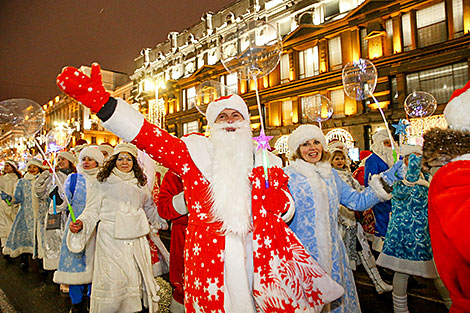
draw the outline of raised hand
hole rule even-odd
[[[87,107],[91,109],[92,112],[97,113],[109,99],[110,95],[105,89],[102,82],[101,70],[99,64],[93,63],[91,67],[91,77],[87,76],[77,69],[73,67],[65,67],[58,76],[56,82],[59,88],[65,93],[80,102]]]

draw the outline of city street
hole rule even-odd
[[[28,273],[22,272],[19,266],[19,259],[14,260],[11,264],[6,262],[1,256],[0,261],[0,312],[5,313],[14,313],[18,312],[25,313],[48,313],[52,312],[63,313],[69,312],[70,307],[68,295],[60,293],[59,286],[52,282],[52,272],[45,274],[40,274],[34,261],[31,265]],[[362,311],[364,313],[393,313],[391,293],[377,295],[371,281],[360,266],[358,270],[355,274]],[[420,289],[409,289],[409,310],[413,313],[445,313],[447,311],[433,285],[431,280],[418,279],[418,281],[427,287]],[[164,298],[161,305],[161,312],[168,312],[168,306],[170,294],[168,290],[165,286],[161,289],[166,293],[160,297]],[[166,281],[160,279],[159,284],[167,285]],[[168,280],[168,275],[164,279]]]

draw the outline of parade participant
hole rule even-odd
[[[374,214],[372,208],[366,210],[362,212],[355,211],[356,218],[362,226],[364,232],[367,239],[372,242],[375,236],[375,219]],[[362,150],[359,155],[360,163],[357,169],[353,173],[353,178],[359,182],[363,186],[365,185],[364,180],[365,163],[367,159],[372,153],[371,151],[367,150]]]
[[[468,312],[470,307],[470,255],[469,251],[470,243],[470,230],[468,223],[470,216],[469,204],[470,184],[470,121],[469,117],[470,109],[470,81],[463,88],[455,91],[443,112],[449,128],[445,129],[434,128],[424,134],[424,146],[423,165],[432,172],[439,167],[432,180],[429,189],[429,205],[428,212],[431,243],[437,269],[443,282],[449,291],[452,302],[450,312],[455,313]]]
[[[80,253],[85,249],[91,237],[96,233],[96,241],[92,282],[90,312],[108,313],[115,312],[138,312],[142,310],[142,303],[153,313],[158,311],[158,287],[153,276],[150,257],[150,249],[146,236],[151,229],[160,229],[160,220],[154,203],[149,191],[145,186],[147,181],[142,169],[137,162],[137,149],[134,145],[123,143],[116,146],[113,154],[106,162],[97,175],[97,182],[87,186],[87,197],[85,209],[75,222],[69,224],[70,231],[66,239],[68,248],[72,253]]]
[[[64,196],[57,185],[61,184],[62,186],[69,175],[77,172],[75,167],[76,159],[72,153],[67,151],[62,151],[57,156],[56,176],[49,171],[43,171],[35,182],[35,191],[39,199],[43,201],[50,200],[46,218],[46,222],[50,215],[60,213],[60,226],[54,229],[46,229],[44,232],[44,249],[43,268],[46,270],[57,270],[60,253],[60,248],[65,228],[64,227],[67,220],[67,203],[63,200]]]
[[[39,200],[36,194],[34,188],[35,181],[40,173],[44,171],[41,161],[35,159],[31,159],[26,163],[27,173],[18,182],[16,186],[12,203],[19,203],[19,209],[16,215],[6,243],[2,253],[14,257],[21,256],[20,265],[21,269],[26,272],[29,266],[29,254],[34,259],[38,258],[40,259],[44,257],[43,247],[44,223],[48,202]]]
[[[428,218],[427,214],[428,204],[428,192],[430,175],[421,172],[421,146],[403,145],[400,149],[401,154],[404,158],[404,162],[407,167],[407,171],[403,180],[394,183],[392,195],[392,212],[383,248],[377,262],[381,266],[394,271],[393,286],[393,304],[395,313],[408,313],[407,300],[407,288],[409,275],[413,275],[431,279],[438,279],[434,264],[428,227]]]
[[[67,248],[66,240],[71,220],[71,216],[69,216],[66,224],[63,238],[60,250],[60,255],[58,268],[54,274],[53,281],[58,284],[64,284],[69,285],[69,293],[72,304],[71,313],[86,312],[87,302],[83,300],[85,296],[89,297],[91,290],[91,286],[93,271],[93,261],[95,246],[95,238],[94,233],[87,242],[84,251],[77,253],[72,252]],[[78,173],[74,173],[68,176],[65,182],[64,187],[68,200],[73,209],[75,216],[80,216],[85,207],[88,192],[87,187],[94,183],[100,166],[103,165],[104,157],[100,150],[96,147],[86,147],[80,153],[79,158],[79,162],[77,167]]]
[[[185,308],[188,313],[214,311],[232,313],[261,311],[266,312],[278,311],[289,312],[300,309],[321,309],[322,305],[339,297],[343,291],[308,255],[292,233],[280,219],[279,215],[290,208],[287,179],[280,168],[273,167],[268,170],[270,178],[262,176],[262,151],[257,151],[253,144],[248,109],[242,98],[236,95],[222,97],[208,106],[206,116],[212,137],[195,136],[179,139],[145,120],[142,116],[123,100],[111,98],[102,85],[99,65],[93,64],[90,78],[72,67],[65,68],[58,78],[57,83],[62,90],[90,108],[104,121],[103,125],[125,140],[131,141],[157,161],[180,176],[183,182],[189,215],[187,234],[185,246]],[[280,164],[280,160],[268,153],[269,163],[273,165]],[[269,188],[266,188],[265,180],[269,181]]]
[[[288,137],[288,147],[292,154],[291,163],[285,170],[289,178],[289,188],[295,201],[296,212],[290,226],[307,250],[333,278],[337,282],[344,287],[345,293],[341,298],[331,303],[321,312],[360,312],[359,302],[352,272],[348,264],[345,246],[338,231],[338,211],[341,204],[353,210],[364,210],[381,201],[390,199],[391,195],[384,189],[384,185],[391,185],[396,179],[395,174],[401,165],[399,162],[388,171],[372,177],[370,181],[370,186],[360,193],[348,186],[339,176],[336,170],[332,169],[328,161],[329,156],[326,150],[326,138],[319,127],[312,125],[301,125]]]
[[[171,171],[168,171],[163,178],[158,197],[157,207],[159,215],[163,218],[170,220],[172,225],[171,230],[170,253],[170,282],[174,290],[172,296],[172,302],[169,309],[173,313],[179,313],[184,312],[184,253],[185,235],[188,222],[188,211],[184,197],[183,184],[181,178]]]
[[[368,187],[370,179],[373,175],[379,174],[389,169],[394,163],[392,148],[392,144],[389,137],[386,129],[382,129],[375,132],[372,138],[373,143],[371,147],[372,153],[367,159],[365,163],[364,180],[364,185]],[[382,249],[384,239],[386,234],[389,217],[391,210],[391,201],[386,201],[377,204],[372,208],[375,219],[375,236],[372,245],[373,250],[380,252]]]
[[[12,160],[6,160],[2,173],[3,173],[0,177],[0,191],[1,195],[0,210],[0,235],[1,247],[4,247],[14,219],[18,210],[18,204],[12,204],[12,196],[14,193],[15,188],[18,181],[22,176],[18,170],[18,166],[16,162]],[[5,254],[4,257],[9,258]]]
[[[375,259],[370,251],[370,247],[361,225],[356,221],[355,212],[340,204],[338,219],[340,228],[340,232],[345,245],[346,251],[349,258],[349,266],[354,272],[358,263],[358,257],[368,275],[374,284],[376,290],[378,294],[391,291],[393,287],[385,283],[382,279],[377,269]],[[355,190],[360,192],[365,189],[358,181],[353,178],[349,166],[350,161],[345,150],[341,149],[335,149],[331,152],[330,163],[342,180]]]
[[[107,143],[103,143],[97,147],[99,148],[99,149],[102,153],[105,159],[106,160],[109,156],[113,155],[114,149],[114,148],[111,144]]]

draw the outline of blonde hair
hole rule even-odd
[[[344,168],[349,170],[350,168],[350,162],[348,157],[345,152],[345,151],[338,149],[337,149],[330,153],[330,156],[329,161],[331,165],[333,165],[333,161],[336,156],[339,155],[343,156],[343,157],[345,160]]]
[[[300,149],[300,145],[294,153],[291,153],[290,160],[294,161],[298,159],[301,159],[305,161],[301,156]],[[330,157],[330,153],[323,148],[323,145],[322,148],[322,155],[320,160],[318,161],[320,162],[324,161],[328,161]]]

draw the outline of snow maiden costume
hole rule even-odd
[[[78,253],[87,247],[87,243],[96,231],[96,241],[92,284],[90,313],[135,312],[142,310],[142,300],[151,313],[158,311],[158,286],[154,279],[151,264],[150,249],[146,236],[150,232],[149,221],[153,228],[160,228],[160,220],[152,196],[146,187],[139,184],[133,170],[126,173],[121,171],[115,166],[110,175],[102,182],[97,181],[90,184],[87,190],[87,197],[85,211],[77,218],[83,222],[83,229],[77,233],[69,232],[67,236],[67,246],[71,252]],[[135,146],[128,144],[119,144],[114,151],[115,156],[122,152],[128,153],[136,159],[138,154]]]
[[[470,136],[470,81],[463,88],[455,91],[443,112],[449,127],[448,129],[433,128],[424,135],[424,147],[423,164],[427,169],[442,166],[434,175],[429,188],[429,225],[431,240],[436,266],[442,280],[449,291],[452,300],[451,313],[459,313],[468,312],[470,307],[470,228],[468,224],[470,217]]]
[[[362,193],[356,191],[343,181],[327,161],[320,161],[315,164],[307,162],[300,158],[296,158],[285,170],[289,178],[289,188],[295,201],[296,211],[290,227],[298,237],[306,249],[332,277],[338,283],[345,289],[345,294],[339,299],[331,303],[326,312],[360,312],[360,308],[356,289],[352,272],[349,266],[345,247],[338,230],[338,212],[340,203],[353,210],[364,210],[391,197],[382,187],[381,177],[377,176],[372,177],[369,187]],[[288,143],[290,151],[297,151],[300,145],[309,140],[316,139],[321,143],[322,147],[326,147],[326,140],[322,132],[317,126],[309,125],[301,125],[289,136]],[[400,163],[381,176],[390,184],[396,179],[394,175]]]
[[[53,281],[58,284],[65,284],[70,285],[69,288],[72,304],[77,306],[82,302],[83,296],[88,286],[92,282],[93,268],[93,262],[95,247],[95,234],[93,234],[88,241],[84,250],[78,253],[74,253],[69,250],[66,243],[67,234],[69,233],[69,225],[71,221],[70,215],[67,220],[60,250],[60,255],[58,268],[54,273]],[[80,152],[79,159],[79,163],[77,167],[78,173],[71,174],[67,179],[64,186],[67,198],[72,207],[76,217],[80,216],[85,208],[87,196],[87,187],[96,182],[96,178],[99,168],[103,163],[104,157],[100,150],[96,147],[86,147]],[[98,167],[87,169],[83,169],[81,162],[86,156],[96,161]]]
[[[245,128],[240,128],[232,134],[220,128],[219,133],[228,133],[227,137],[237,137],[247,134],[248,140],[233,148],[233,159],[242,158],[249,160],[243,167],[227,166],[223,168],[217,168],[225,160],[219,157],[214,141],[203,136],[195,136],[190,140],[184,141],[173,136],[146,121],[143,116],[123,100],[111,98],[102,86],[99,65],[93,64],[91,78],[69,66],[58,76],[58,84],[61,89],[86,105],[104,121],[104,126],[125,140],[133,142],[157,161],[182,177],[189,217],[185,249],[185,308],[187,313],[212,311],[232,313],[267,312],[320,312],[323,305],[339,297],[343,291],[318,265],[304,250],[293,234],[281,220],[278,213],[288,211],[290,202],[282,172],[279,168],[270,168],[271,189],[265,190],[263,179],[258,170],[249,178],[254,166],[261,165],[261,151],[254,153],[255,148],[252,144],[248,110],[243,99],[235,95],[224,97],[210,104],[207,110],[208,124],[212,127],[221,111],[228,108],[238,111],[242,115]],[[241,173],[233,176],[235,181],[222,181],[228,172]],[[276,202],[264,202],[262,197],[271,199],[276,198]],[[240,154],[240,145],[249,153]],[[270,164],[277,161],[271,157]]]
[[[19,181],[15,189],[14,198],[14,202],[20,204],[19,209],[14,221],[6,244],[2,253],[15,257],[25,253],[32,254],[33,259],[37,258],[42,259],[44,255],[43,246],[43,240],[45,227],[44,223],[48,205],[48,200],[42,201],[36,196],[34,185],[39,173],[35,176],[30,173],[26,173]],[[32,159],[28,161],[26,168],[32,164],[42,169],[42,163],[36,159]]]
[[[14,192],[17,183],[19,179],[16,173],[12,172],[13,173],[6,173],[0,176],[0,192],[4,193],[9,199],[6,198],[10,203],[9,205],[3,198],[0,202],[0,235],[1,247],[3,248],[6,242],[12,225],[18,210],[18,205],[11,203]],[[4,164],[8,164],[16,169],[18,166],[15,161],[11,160],[7,160]]]

